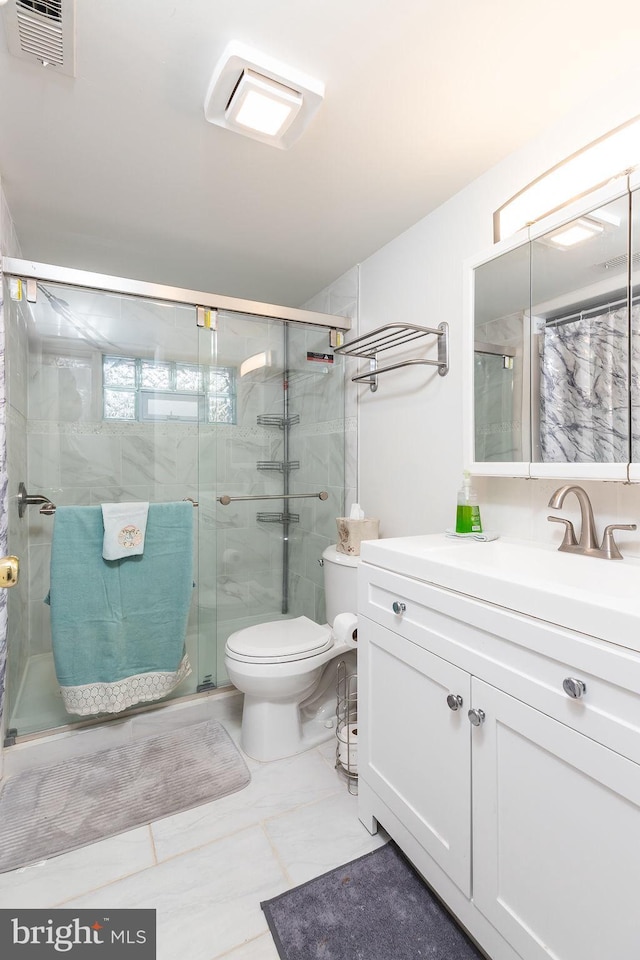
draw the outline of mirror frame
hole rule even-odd
[[[518,247],[528,244],[551,231],[610,202],[632,193],[640,187],[640,170],[631,175],[620,177],[550,216],[494,245],[488,250],[467,260],[464,266],[463,316],[463,429],[464,463],[473,474],[487,476],[572,479],[640,480],[640,463],[566,463],[525,460],[521,461],[485,462],[475,460],[475,411],[474,366],[475,321],[474,273],[475,269]],[[532,428],[532,407],[530,394],[528,410],[529,432]],[[528,348],[529,364],[532,356],[532,343],[530,330]]]

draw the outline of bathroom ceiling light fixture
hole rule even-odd
[[[272,137],[281,136],[294,120],[302,104],[302,96],[297,91],[264,77],[251,70],[245,69],[233,93],[225,113],[228,121]]]
[[[583,148],[551,169],[520,191],[494,213],[494,243],[534,223],[621,175],[626,174],[640,163],[640,117],[636,117]]]
[[[214,71],[205,100],[205,117],[210,122],[282,149],[287,149],[298,139],[320,106],[324,95],[324,84],[237,41],[231,41],[226,48]]]
[[[562,248],[567,248],[575,245],[593,237],[603,232],[604,228],[602,225],[586,217],[580,218],[564,225],[546,236],[546,240],[551,243]]]

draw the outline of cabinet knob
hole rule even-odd
[[[468,718],[472,725],[477,727],[481,725],[485,720],[486,716],[483,710],[478,708],[473,708],[468,711]]]
[[[392,609],[394,614],[401,615],[406,609],[406,603],[399,601],[394,601],[392,605]]]
[[[586,684],[582,681],[578,679],[570,677],[566,677],[563,682],[563,690],[571,697],[575,699],[581,698],[586,692]]]
[[[456,711],[460,709],[463,705],[463,698],[459,695],[449,694],[447,697],[447,704],[452,711]]]

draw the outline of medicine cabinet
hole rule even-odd
[[[490,253],[474,259],[469,266],[465,331],[465,456],[474,473],[489,475],[640,480],[640,176],[621,178],[515,237],[495,245]]]

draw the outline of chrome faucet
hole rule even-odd
[[[549,516],[548,521],[565,524],[565,534],[558,551],[570,552],[603,559],[623,559],[613,536],[613,531],[617,529],[633,530],[637,528],[636,524],[611,524],[605,528],[602,544],[598,547],[598,543],[592,506],[588,495],[584,489],[575,485],[564,485],[556,490],[550,500],[548,506],[553,509],[561,509],[567,493],[574,493],[579,502],[581,511],[581,524],[580,539],[576,540],[575,531],[572,522],[564,518]]]

